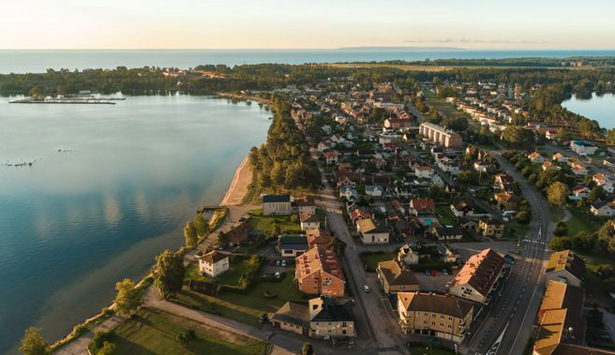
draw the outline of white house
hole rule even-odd
[[[593,155],[596,151],[598,148],[594,145],[591,143],[584,141],[571,141],[570,144],[571,149],[575,152],[580,155],[586,156],[587,155]]]
[[[214,250],[210,253],[206,254],[199,259],[199,272],[209,277],[214,278],[228,270],[230,265],[229,256]]]
[[[364,219],[357,222],[357,232],[360,233],[362,242],[365,244],[381,244],[389,242],[389,232],[382,228],[376,226],[372,220],[373,219]]]
[[[337,164],[339,159],[339,154],[336,152],[338,151],[330,150],[332,151],[327,151],[323,152],[323,155],[325,159],[327,165],[336,164]]]
[[[369,186],[365,186],[365,194],[371,197],[381,197],[383,194],[384,190],[381,186],[373,185],[367,185]]]
[[[301,230],[306,231],[304,230],[319,229],[320,227],[320,222],[316,215],[312,214],[301,214],[300,217],[300,222]]]
[[[402,246],[399,251],[398,254],[398,261],[399,261],[407,265],[415,265],[419,263],[419,254],[414,251],[409,244],[405,244],[407,245]]]
[[[590,192],[590,189],[583,185],[578,185],[572,189],[571,194],[569,197],[570,200],[577,201],[587,198]]]
[[[533,152],[527,156],[528,158],[532,163],[541,164],[544,162],[544,158],[537,152]]]
[[[613,203],[609,203],[601,201],[597,201],[593,203],[592,203],[590,207],[590,211],[593,215],[598,216],[604,217],[611,216],[615,215],[615,210],[613,207]]]

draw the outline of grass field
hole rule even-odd
[[[299,223],[294,223],[290,221],[290,216],[265,216],[262,214],[262,210],[257,210],[252,213],[252,217],[249,222],[251,227],[258,230],[264,234],[272,237],[274,229],[277,225],[281,233],[293,233],[300,232],[301,228]]]
[[[251,338],[220,331],[188,319],[157,310],[149,309],[141,309],[136,316],[119,325],[115,331],[116,335],[111,339],[117,346],[117,353],[134,355],[147,354],[205,354],[244,355],[263,355],[268,353],[268,344]],[[177,335],[186,330],[194,330],[196,337],[186,347],[177,340]]]
[[[371,272],[375,272],[379,262],[384,261],[392,260],[396,257],[396,253],[388,252],[364,252],[360,254],[360,258],[363,264],[366,265],[366,271]]]
[[[584,231],[590,233],[590,234],[595,232],[603,225],[595,221],[593,216],[586,212],[575,206],[573,207],[569,207],[571,214],[571,218],[567,221],[568,231],[568,235],[572,237],[576,236],[577,232]]]
[[[446,204],[448,205],[437,205],[435,209],[436,215],[438,217],[438,221],[443,225],[452,225],[456,222],[456,218],[450,208],[450,205]]]
[[[222,285],[237,286],[240,278],[246,269],[244,263],[245,259],[237,257],[232,257],[230,266],[229,270],[220,275],[214,279],[199,274],[198,269],[198,263],[191,263],[186,269],[184,276],[185,279],[191,279],[199,281],[214,282]]]
[[[202,294],[190,291],[182,291],[177,297],[178,303],[192,307],[227,318],[258,327],[258,317],[264,312],[274,312],[288,301],[302,301],[302,294],[296,287],[293,280],[294,271],[292,268],[287,270],[287,275],[280,283],[270,282],[261,282],[251,287],[246,294],[224,291],[215,297]],[[268,298],[263,295],[266,293],[278,295],[273,298]]]

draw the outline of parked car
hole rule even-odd
[[[284,267],[286,267],[286,260],[282,260],[281,262],[281,266]]]
[[[430,272],[431,276],[437,276],[437,272],[435,270],[431,270]]]
[[[368,285],[363,285],[363,289],[365,293],[369,293],[370,291],[370,289]]]
[[[515,263],[515,259],[512,255],[508,254],[507,254],[504,256],[505,262],[513,264]]]
[[[430,276],[430,271],[429,270],[425,270],[424,273],[426,276]]]
[[[281,261],[279,260],[276,261],[276,266],[280,266],[281,265]]]
[[[275,265],[275,261],[274,260],[270,260],[269,263],[270,266],[274,266]]]
[[[261,324],[265,323],[268,319],[268,317],[267,313],[262,313],[264,314],[261,314],[258,320],[259,323]]]
[[[447,276],[448,275],[448,271],[445,269],[443,269],[442,272],[443,275]]]

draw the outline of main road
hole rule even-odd
[[[473,354],[510,355],[523,353],[527,343],[532,333],[533,322],[541,301],[541,296],[544,290],[544,276],[543,267],[546,256],[546,248],[552,228],[548,202],[537,188],[531,184],[505,159],[496,151],[489,152],[498,162],[502,170],[511,176],[518,182],[522,193],[532,210],[532,218],[527,236],[520,236],[520,247],[523,254],[512,269],[511,275],[499,296],[495,298],[493,304],[486,309],[487,314],[480,326],[469,335],[469,342],[463,347],[467,352]]]

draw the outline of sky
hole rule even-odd
[[[0,49],[262,49],[311,49],[367,46],[450,47],[476,49],[615,49],[615,0],[420,0],[308,0],[172,0],[2,0],[0,31]]]

